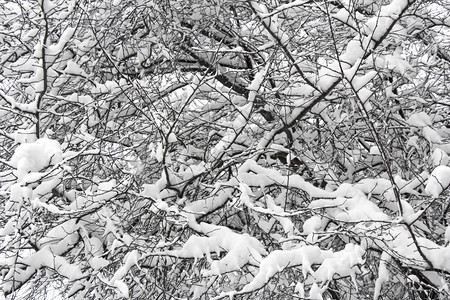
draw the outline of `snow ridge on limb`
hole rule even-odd
[[[365,251],[358,245],[352,244],[347,244],[343,250],[335,252],[328,250],[323,250],[316,246],[301,246],[297,249],[291,250],[276,250],[272,252],[262,261],[258,273],[253,280],[242,289],[242,293],[252,292],[263,287],[274,275],[287,267],[293,267],[301,265],[303,277],[308,279],[308,275],[311,275],[310,279],[305,280],[309,283],[315,282],[316,283],[320,282],[325,283],[333,278],[336,273],[342,276],[351,276],[354,280],[355,272],[354,267],[364,263],[363,255]],[[316,264],[320,265],[318,269],[314,271],[311,266]]]
[[[219,275],[235,271],[239,271],[248,264],[256,266],[259,265],[263,255],[267,255],[265,248],[257,239],[247,234],[236,233],[227,227],[204,223],[201,223],[194,227],[199,232],[206,236],[201,236],[193,235],[186,241],[180,249],[161,252],[154,252],[150,254],[152,256],[165,255],[183,258],[192,258],[196,260],[203,258],[205,255],[211,265],[209,270],[203,270],[203,276],[210,276]],[[221,259],[213,259],[211,255],[215,253],[219,257],[221,252],[227,252]]]
[[[335,275],[342,276],[350,276],[356,285],[356,276],[358,265],[364,264],[364,257],[365,251],[361,246],[353,244],[347,244],[343,250],[334,252],[330,250],[323,250],[316,246],[300,245],[297,249],[289,250],[277,250],[273,251],[262,260],[257,275],[239,291],[234,291],[223,294],[212,299],[221,299],[228,296],[234,296],[254,292],[264,287],[273,277],[273,276],[287,268],[292,268],[301,266],[303,276],[306,283],[314,285],[322,284],[320,291],[314,292],[312,288],[310,293],[317,293],[321,295],[326,289],[327,284],[333,279]],[[320,265],[316,271],[311,267],[314,265]]]

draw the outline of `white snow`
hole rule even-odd
[[[104,268],[110,264],[111,263],[107,260],[103,258],[98,256],[93,256],[95,257],[91,258],[89,262],[91,266],[94,270],[98,270]]]
[[[264,79],[265,79],[266,73],[267,70],[264,68],[256,73],[253,80],[249,86],[247,88],[248,90],[257,92],[260,88]]]
[[[407,146],[415,147],[416,149],[420,149],[420,148],[417,142],[418,142],[419,137],[417,136],[413,136],[408,139]]]
[[[450,184],[450,167],[441,165],[435,168],[432,172],[428,181],[425,188],[425,192],[430,195],[434,198],[437,198]]]
[[[82,54],[89,51],[96,45],[96,41],[94,39],[86,38],[82,41],[76,41],[76,43],[75,43],[78,49],[81,53]]]
[[[338,12],[333,15],[333,17],[350,26],[356,29],[358,26],[353,17],[350,13],[348,9],[344,8],[341,8]]]
[[[262,244],[255,238],[247,234],[242,234],[236,233],[226,227],[203,223],[196,225],[196,230],[203,232],[206,236],[202,237],[193,235],[188,240],[181,249],[164,252],[160,254],[173,255],[180,257],[199,259],[205,256],[211,262],[210,270],[203,270],[204,276],[220,275],[228,272],[240,270],[244,266],[249,263],[258,265],[260,260],[262,259],[261,255],[267,254]],[[219,260],[212,260],[211,253],[220,253],[225,250],[227,254]]]
[[[430,144],[441,144],[442,142],[442,138],[439,134],[439,133],[429,126],[427,126],[422,128],[422,132],[424,137],[428,140]]]
[[[289,37],[281,28],[280,24],[276,15],[271,17],[267,17],[268,13],[267,7],[262,3],[258,3],[251,1],[252,8],[254,8],[261,20],[270,29],[264,31],[269,39],[276,43],[280,42],[283,45],[287,44]],[[272,34],[275,35],[276,38],[273,37]]]
[[[23,37],[22,35],[21,41],[26,43],[35,37],[36,37],[39,31],[39,29],[37,28],[33,28],[28,31],[24,32]]]
[[[332,61],[331,63],[323,62],[318,62],[325,66],[323,66],[319,69],[318,76],[318,85],[322,91],[325,91],[329,89],[333,84],[335,82],[341,77],[340,70],[339,62],[337,61]]]
[[[141,192],[141,196],[145,197],[149,197],[155,199],[161,198],[160,197],[160,191],[161,191],[157,184],[143,184],[143,191]]]
[[[355,275],[355,265],[360,264],[364,262],[363,256],[365,252],[359,245],[347,244],[343,250],[335,252],[328,250],[323,250],[316,246],[301,246],[297,249],[289,250],[275,250],[262,260],[259,271],[252,281],[242,288],[243,293],[254,291],[265,285],[276,273],[280,272],[289,267],[301,266],[303,274],[308,283],[326,282],[327,280],[332,279],[335,274],[354,277]],[[313,264],[319,264],[319,267],[315,272],[312,267]],[[307,277],[309,273],[312,277]]]
[[[445,231],[444,238],[445,238],[445,242],[446,244],[450,243],[450,225],[448,225]]]
[[[39,240],[37,244],[39,248],[50,245],[54,245],[55,241],[60,241],[69,238],[69,240],[76,237],[79,226],[74,218],[69,220],[51,229],[44,237]],[[62,249],[63,251],[59,253],[62,253],[66,250]]]
[[[79,265],[70,264],[65,258],[57,254],[48,246],[46,246],[23,261],[24,263],[36,269],[44,267],[48,267],[53,269],[60,274],[72,281],[79,279],[85,276],[82,271]]]
[[[14,140],[14,142],[18,144],[29,143],[36,141],[37,139],[35,130],[36,130],[34,126],[26,129],[21,129],[17,130],[10,135]]]
[[[61,35],[59,39],[58,43],[48,46],[47,48],[46,55],[49,57],[46,57],[48,63],[51,63],[55,61],[57,56],[64,48],[69,41],[73,36],[75,32],[76,28],[72,27],[67,27]]]
[[[420,113],[415,113],[410,116],[406,122],[411,126],[418,127],[422,127],[431,126],[432,124],[431,118],[424,112],[418,112]]]
[[[62,214],[66,213],[65,211],[61,211],[58,207],[53,204],[48,204],[39,200],[39,198],[34,198],[31,202],[32,206],[34,209],[39,208],[44,208],[50,212],[54,214]]]
[[[17,169],[17,174],[20,180],[29,172],[38,172],[49,166],[62,162],[62,152],[61,145],[57,141],[46,138],[41,138],[32,143],[22,144],[17,147],[10,161],[11,165]]]
[[[377,16],[370,19],[366,24],[368,30],[365,35],[372,35],[373,39],[378,40],[383,36],[388,29],[399,16],[403,9],[407,7],[409,1],[405,0],[393,0],[390,4],[382,7]]]
[[[321,288],[316,284],[318,283],[314,283],[311,287],[309,294],[309,297],[306,299],[315,300],[323,300],[323,295],[322,297],[323,292]]]
[[[389,280],[389,272],[387,268],[387,263],[389,263],[391,259],[391,258],[388,253],[384,252],[383,252],[380,258],[380,261],[378,271],[378,278],[377,278],[375,283],[373,300],[378,300],[381,294],[381,290],[382,286],[383,283]]]
[[[9,235],[14,234],[16,227],[17,217],[15,216],[11,216],[6,223],[3,228],[0,228],[0,236],[5,237],[5,239],[2,244],[2,247],[8,243],[6,236]]]
[[[239,109],[239,114],[233,122],[232,125],[234,130],[242,130],[246,124],[250,115],[251,111],[253,107],[253,102],[250,102],[241,107],[237,107],[238,111]],[[249,98],[251,95],[254,99],[255,92],[251,90]]]
[[[359,90],[368,84],[378,73],[375,71],[370,71],[365,74],[366,75],[359,76],[355,76],[352,81],[352,85],[357,92]]]
[[[373,92],[368,89],[363,87],[357,93],[357,94],[359,98],[362,102],[366,110],[369,111],[372,109],[372,105],[371,105],[369,100],[373,93]]]
[[[112,286],[113,285],[118,281],[122,280],[127,274],[132,267],[136,265],[137,266],[141,256],[137,250],[131,250],[133,251],[127,253],[124,258],[124,263],[115,273],[109,282]],[[126,288],[128,294],[128,287],[127,289]],[[123,292],[122,289],[121,292]]]
[[[394,71],[404,76],[409,79],[413,79],[415,75],[414,69],[411,66],[402,56],[398,51],[393,51],[395,52],[391,55],[387,55],[381,56],[376,58],[375,64],[379,67],[386,68]]]
[[[283,186],[290,182],[290,186],[297,188],[306,192],[313,197],[321,197],[328,198],[333,197],[333,194],[331,193],[316,187],[310,183],[306,182],[301,176],[297,175],[291,175],[290,177],[284,176],[277,170],[269,168],[265,168],[259,165],[253,160],[248,160],[238,169],[238,177],[240,181],[245,182],[248,186],[264,187],[273,184],[277,184]]]
[[[301,298],[305,298],[305,294],[304,285],[302,282],[298,282],[295,287],[294,291],[297,292],[299,297]]]
[[[305,221],[302,226],[303,230],[303,234],[308,235],[312,233],[316,232],[322,229],[324,223],[323,219],[319,216],[312,216]]]
[[[41,92],[44,90],[43,77],[44,72],[43,74],[42,64],[40,60],[38,64],[38,65],[35,66],[33,75],[27,78],[23,77],[18,80],[18,82],[27,84],[31,84],[34,89],[36,93]]]
[[[448,165],[449,161],[449,158],[446,152],[439,148],[435,148],[431,156],[431,160],[433,165],[435,166],[442,165]]]
[[[14,69],[17,73],[17,71],[27,72],[34,72],[34,71],[38,65],[39,61],[37,59],[26,57],[22,57],[10,65],[10,68]]]
[[[288,237],[293,236],[296,232],[296,228],[291,219],[287,217],[278,216],[274,216],[275,219],[280,223]],[[274,200],[270,195],[266,195],[265,199],[267,204],[268,210],[270,210],[274,213],[282,216],[285,210],[280,206],[276,204]]]
[[[365,48],[364,50],[361,44],[361,40],[356,37],[350,41],[347,45],[346,50],[340,57],[340,60],[346,64],[344,65],[348,65],[343,69],[347,69],[351,66],[355,64],[363,57],[365,53]]]
[[[55,8],[57,6],[50,0],[40,0],[37,2],[42,5],[44,13],[48,13],[52,11],[51,10]]]
[[[234,189],[229,187],[229,188],[222,187],[218,184],[215,189],[218,193],[214,192],[210,194],[213,195],[208,197],[207,198],[195,201],[185,206],[183,210],[188,220],[196,219],[194,218],[207,213],[216,209],[224,204],[228,199],[232,198],[232,193]],[[192,226],[197,227],[195,220]]]
[[[175,133],[171,132],[168,137],[167,139],[168,143],[176,143],[178,141],[177,137]]]
[[[348,243],[343,250],[333,253],[333,256],[326,258],[315,272],[314,275],[315,281],[320,282],[324,282],[331,281],[336,273],[339,276],[350,276],[354,283],[357,289],[356,276],[356,270],[355,266],[362,264],[366,261],[363,258],[365,251],[360,245]]]
[[[422,210],[420,210],[416,212],[413,211],[408,213],[404,213],[402,219],[406,224],[411,225],[418,220],[418,218],[425,212]]]
[[[262,18],[266,18],[272,16],[281,12],[297,6],[300,6],[308,2],[309,1],[303,0],[296,0],[289,3],[283,4],[277,7],[276,9],[272,10],[272,12],[264,14],[261,13],[260,15]]]
[[[113,282],[109,284],[111,284],[116,287],[119,292],[121,296],[128,299],[129,297],[129,289],[127,284],[122,280],[116,280]]]
[[[66,67],[63,71],[67,74],[76,75],[80,75],[86,77],[88,76],[86,72],[74,61],[72,60],[68,60],[67,63]]]

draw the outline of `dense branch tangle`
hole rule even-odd
[[[66,297],[93,298],[221,298],[240,295],[248,298],[352,299],[353,295],[370,295],[375,299],[448,297],[448,249],[447,219],[449,131],[448,117],[448,50],[445,43],[446,8],[439,3],[407,1],[169,1],[72,1],[1,1],[2,13],[0,61],[2,65],[0,99],[2,159],[0,163],[1,239],[2,291],[11,298],[44,294],[47,288]]]

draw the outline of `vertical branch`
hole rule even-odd
[[[41,51],[41,57],[42,79],[42,89],[37,96],[36,103],[36,110],[35,114],[36,122],[35,128],[36,132],[36,136],[39,140],[40,136],[40,108],[42,104],[43,98],[47,90],[48,86],[47,70],[46,61],[46,49],[48,37],[49,30],[48,25],[48,17],[45,8],[45,1],[40,1],[40,6],[43,18],[44,24],[44,35],[42,40]]]

